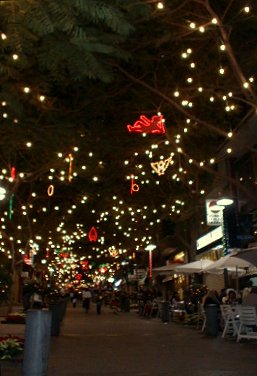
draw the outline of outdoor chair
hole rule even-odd
[[[243,306],[243,305],[239,307],[239,326],[237,336],[237,342],[239,342],[242,338],[251,339],[257,339],[257,318],[256,311],[255,307],[251,306]]]
[[[220,304],[220,308],[224,326],[223,329],[222,338],[223,338],[227,335],[231,335],[236,336],[238,332],[238,328],[237,321],[239,321],[235,318],[238,317],[238,311],[237,306],[233,306],[225,304],[221,305]]]
[[[203,332],[206,326],[206,314],[203,306],[200,302],[198,305],[198,314],[197,327],[198,329],[201,321],[202,326],[201,324],[201,332]]]

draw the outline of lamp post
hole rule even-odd
[[[228,254],[229,242],[229,237],[226,220],[225,217],[225,211],[227,207],[232,205],[234,202],[234,200],[227,198],[222,198],[218,200],[217,200],[216,204],[221,207],[222,211],[221,221],[222,225],[223,236],[224,250],[224,256]]]
[[[149,275],[150,283],[151,285],[152,277],[152,252],[156,247],[156,245],[152,244],[150,244],[146,246],[145,250],[149,252]]]

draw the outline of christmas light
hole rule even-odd
[[[156,173],[160,176],[160,175],[164,175],[164,174],[166,170],[170,164],[172,159],[172,157],[170,157],[166,159],[162,161],[162,160],[158,162],[153,162],[152,161],[151,166]]]
[[[164,122],[163,117],[162,115],[155,115],[150,119],[148,119],[145,115],[141,115],[139,119],[132,125],[127,125],[127,128],[129,132],[152,134],[164,134],[165,132]]]

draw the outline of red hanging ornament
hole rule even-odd
[[[96,242],[98,237],[97,231],[96,230],[94,226],[90,229],[88,236],[90,241],[92,242]]]
[[[87,271],[89,268],[89,262],[86,260],[82,260],[84,261],[81,261],[82,270]]]
[[[165,132],[164,121],[163,116],[158,114],[159,115],[155,115],[150,119],[148,119],[145,115],[141,115],[139,119],[132,125],[127,125],[127,128],[129,132],[141,133],[154,134],[164,134]]]
[[[17,168],[13,167],[11,169],[11,177],[13,181],[16,179],[16,169]]]

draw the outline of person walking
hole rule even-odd
[[[85,307],[85,312],[88,313],[90,308],[90,303],[92,298],[92,294],[90,290],[88,289],[90,288],[85,288],[82,292],[82,305],[84,309]]]
[[[101,292],[102,291],[99,291],[96,296],[95,300],[96,304],[96,311],[99,316],[101,313],[102,304],[103,300],[103,296]]]

